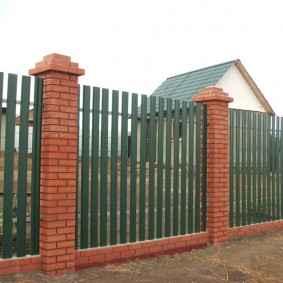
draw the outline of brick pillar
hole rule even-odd
[[[77,141],[78,119],[78,76],[84,75],[84,70],[78,68],[78,63],[72,63],[70,57],[57,54],[53,54],[43,57],[43,61],[36,64],[34,69],[30,70],[28,74],[44,78],[43,87],[42,130],[41,149],[40,202],[40,211],[41,215],[40,228],[40,254],[42,257],[42,269],[46,274],[53,275],[58,275],[75,271],[75,233],[76,177]]]
[[[233,101],[233,98],[229,97],[228,94],[223,92],[223,89],[214,87],[206,87],[192,100],[195,102],[200,102],[207,105],[207,118],[208,122],[207,135],[207,230],[209,234],[209,242],[216,244],[223,244],[228,241],[229,231],[229,115],[228,104]]]

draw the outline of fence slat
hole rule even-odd
[[[196,144],[195,149],[196,155],[195,168],[195,231],[193,231],[197,233],[200,232],[200,181],[200,161],[201,157],[200,153],[201,135],[201,130],[200,126],[201,117],[200,104],[196,104],[196,112],[195,116],[196,124],[196,128],[195,132],[196,136]]]
[[[159,98],[158,119],[158,158],[157,179],[157,238],[161,238],[163,234],[163,228],[162,230],[163,224],[163,154],[164,146],[163,148],[164,140],[164,98]]]
[[[5,156],[4,173],[4,184],[3,207],[3,234],[2,238],[3,250],[3,258],[12,258],[12,243],[13,221],[13,196],[14,186],[13,182],[14,176],[14,151],[15,129],[15,108],[16,104],[17,84],[17,76],[13,74],[8,74],[8,83],[6,124]]]
[[[78,158],[76,160],[76,206],[75,225],[75,249],[78,249],[80,244],[79,241],[79,196],[80,188],[79,179],[80,161],[79,163],[80,149],[80,139],[79,141],[80,133],[80,124],[78,121],[77,134],[77,154]],[[78,120],[80,120],[80,109],[79,111],[80,105],[80,100],[81,94],[80,85],[78,88],[78,104],[79,106],[77,110]]]
[[[189,104],[189,158],[188,156],[189,164],[189,172],[188,193],[188,233],[193,233],[194,225],[194,148],[194,141],[195,137],[194,130],[194,118],[195,120],[194,112],[195,104],[191,102]]]
[[[267,123],[267,163],[267,220],[270,221],[271,219],[271,180],[270,176],[271,170],[271,157],[270,159],[271,153],[271,118],[272,117],[268,116]]]
[[[91,224],[91,232],[90,247],[98,247],[98,190],[99,182],[98,184],[99,166],[99,133],[100,117],[99,113],[100,105],[100,99],[101,97],[100,92],[100,88],[94,86],[93,91],[93,103],[92,110],[93,108],[92,123],[92,149],[91,154],[92,154],[91,177],[91,221],[90,226]]]
[[[146,138],[147,116],[147,96],[143,95],[142,94],[141,103],[141,123],[140,144],[140,186],[139,207],[139,240],[141,241],[145,240],[145,198],[146,178],[146,146],[147,140],[146,142],[147,136]]]
[[[258,199],[257,197],[258,202],[257,205],[258,209],[257,214],[257,218],[258,222],[262,222],[262,178],[261,169],[262,159],[261,155],[262,149],[262,125],[261,121],[262,115],[258,115],[258,120],[257,125],[258,123],[257,130],[258,134],[257,149],[258,154],[257,165],[257,184],[258,188],[257,193]]]
[[[127,241],[127,142],[128,136],[127,138],[128,132],[128,93],[126,92],[122,92],[122,108],[121,141],[121,161],[120,194],[120,243],[126,243]]]
[[[166,123],[166,168],[165,195],[165,237],[169,237],[171,234],[171,146],[172,140],[171,142],[172,134],[172,100],[167,98],[166,102],[167,102]]]
[[[229,213],[230,217],[229,224],[230,222],[230,228],[234,227],[234,136],[235,138],[234,133],[235,125],[234,121],[235,111],[237,110],[231,109],[230,112],[230,133],[229,131],[230,137],[229,136],[230,144],[230,150],[229,148],[230,154],[230,163],[229,167],[230,173],[229,171],[230,176],[229,180],[230,184],[230,198],[229,196],[230,203],[229,207],[230,211]]]
[[[235,152],[236,158],[236,225],[237,227],[240,226],[240,137],[240,117],[241,111],[237,110],[236,113],[236,154]]]
[[[88,206],[89,190],[89,147],[90,125],[90,86],[83,86],[83,115],[82,120],[83,118],[82,131],[82,162],[81,167],[82,165],[81,176],[82,174],[81,181],[81,192],[82,190],[81,197],[81,248],[83,249],[88,248],[88,230],[89,232],[88,225],[88,210],[89,204]]]
[[[257,118],[257,113],[253,112],[252,119],[253,117],[253,124],[252,143],[252,155],[253,153],[252,160],[252,178],[253,182],[252,191],[252,213],[253,211],[252,218],[252,222],[255,223],[257,222],[256,214],[257,204],[257,193],[256,195],[257,189],[257,162],[256,164],[257,158],[257,153],[256,149],[257,143],[257,130],[256,132],[257,126],[257,121],[256,116]]]
[[[136,240],[136,206],[137,208],[136,202],[137,176],[137,114],[138,102],[138,98],[137,94],[133,93],[132,96],[132,104],[131,125],[131,166],[130,187],[130,242],[135,242]]]
[[[280,149],[279,145],[280,127],[280,118],[278,117],[276,117],[276,149],[275,156],[274,158],[276,162],[276,167],[275,165],[276,171],[276,218],[275,218],[276,220],[280,219],[280,201],[278,200],[280,199],[279,178],[280,171],[279,170],[280,168],[279,163]]]
[[[173,234],[174,236],[178,235],[179,225],[178,217],[179,205],[179,134],[180,112],[180,102],[179,100],[175,100],[174,119],[174,164],[173,181],[174,179],[173,186]]]
[[[187,163],[186,165],[187,157],[187,102],[183,100],[182,105],[182,142],[181,169],[181,225],[180,230],[181,228],[181,233],[183,236],[186,232],[186,201],[187,203],[186,185],[187,175],[186,171]]]
[[[242,211],[242,226],[245,226],[246,224],[246,119],[247,113],[246,111],[242,111],[242,166],[241,164],[242,171],[241,169],[242,175]]]
[[[102,106],[101,129],[101,157],[100,180],[100,246],[107,246],[107,209],[108,187],[108,182],[107,178],[108,170],[108,115],[109,93],[109,89],[102,89]]]
[[[251,149],[251,122],[252,124],[251,116],[251,112],[248,112],[248,114],[247,121],[248,119],[247,126],[247,185],[248,189],[247,194],[247,223],[250,224],[251,224],[251,182],[251,158],[252,154]]]
[[[110,217],[110,245],[117,245],[117,187],[118,183],[117,174],[117,164],[118,142],[118,119],[119,97],[119,91],[112,91],[112,123],[111,136],[111,194]]]
[[[280,132],[280,163],[281,179],[280,178],[281,184],[280,190],[281,192],[280,198],[281,200],[281,209],[280,216],[282,220],[283,218],[283,172],[282,174],[283,166],[283,117],[281,117],[280,122],[280,127],[281,125]]]
[[[276,139],[275,132],[276,132],[275,127],[275,121],[276,117],[272,117],[272,133],[271,150],[271,161],[272,167],[271,171],[272,175],[272,220],[275,220],[275,212],[276,214],[275,205],[275,137]]]
[[[2,128],[1,130],[2,122],[2,109],[3,93],[3,87],[4,77],[4,73],[2,72],[0,72],[0,152],[2,148],[1,144],[2,140]]]
[[[42,114],[42,99],[43,83],[43,79],[39,78],[35,78],[34,104],[33,123],[33,133],[32,148],[33,152],[32,157],[32,166],[31,189],[31,241],[31,255],[35,255],[39,253],[39,231],[40,211],[40,207],[39,203],[40,199],[40,162],[41,136]]]
[[[207,106],[203,104],[202,116],[203,114],[203,129],[202,133],[203,135],[202,140],[203,138],[202,145],[202,231],[206,231],[206,221],[207,201],[207,191],[206,187],[207,183],[207,124],[208,126],[207,119]]]
[[[156,155],[155,157],[156,137],[155,128],[156,106],[156,97],[154,96],[150,96],[150,111],[149,132],[149,192],[148,199],[149,197],[148,212],[148,239],[153,239],[154,237],[154,226],[155,228],[154,221],[154,211],[155,195],[154,191],[155,187],[155,161]]]
[[[26,218],[27,210],[26,212],[27,202],[27,167],[28,135],[29,104],[30,96],[30,77],[24,76],[22,78],[21,98],[20,117],[19,144],[18,161],[18,184],[17,207],[17,230],[22,232],[17,233],[17,256],[21,257],[26,255]]]
[[[266,188],[267,176],[268,170],[266,165],[267,159],[267,152],[268,150],[266,140],[267,136],[267,132],[266,127],[267,119],[266,115],[264,116],[263,117],[263,130],[262,137],[263,143],[262,141],[263,151],[262,161],[263,163],[262,173],[263,179],[263,191],[262,195],[263,199],[263,222],[267,221],[266,220],[266,204],[267,206],[266,199]]]

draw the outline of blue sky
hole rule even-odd
[[[283,0],[213,0],[202,0],[196,1],[184,0],[164,1],[142,0],[105,0],[101,1],[83,0],[50,0],[46,1],[32,0],[0,0],[0,11],[1,40],[0,49],[0,71],[24,74],[46,55],[54,52],[71,56],[73,61],[79,63],[86,71],[86,75],[79,79],[81,83],[145,94],[150,94],[168,77],[200,68],[236,59],[240,59],[277,114],[283,116],[283,92],[281,88],[283,58],[282,54],[283,46],[281,36],[283,28]]]

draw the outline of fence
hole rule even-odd
[[[230,112],[230,227],[236,227],[248,225],[255,223],[268,222],[281,219],[283,218],[283,200],[282,196],[283,190],[283,174],[282,176],[283,165],[282,136],[283,118],[272,116],[262,113],[232,109]]]
[[[231,110],[229,135],[229,102],[234,101],[222,89],[213,87],[203,89],[190,103],[167,100],[114,91],[110,94],[109,90],[84,86],[81,95],[83,103],[80,112],[78,76],[85,74],[67,55],[51,54],[43,58],[29,74],[39,77],[35,82],[35,93],[33,125],[32,161],[28,154],[28,117],[31,109],[29,77],[22,77],[22,98],[17,99],[17,75],[8,75],[8,97],[3,96],[3,74],[0,72],[0,112],[5,115],[5,152],[1,155],[3,178],[3,217],[2,258],[0,262],[0,275],[42,269],[46,274],[59,275],[95,264],[172,250],[204,246],[208,243],[224,244],[231,238],[270,230],[283,228],[282,213],[282,120],[257,113]],[[26,220],[26,201],[29,197],[28,179],[31,184],[31,223]],[[14,153],[16,120],[20,120],[19,143],[18,153]],[[31,232],[31,247],[28,251],[27,230]],[[17,232],[16,249],[14,253],[12,235]],[[18,186],[14,182],[14,169],[18,170]],[[17,196],[17,210],[13,204],[14,192]],[[26,172],[31,169],[31,178]],[[6,108],[6,113],[2,112],[2,107]]]
[[[148,240],[158,238],[197,233],[206,229],[206,205],[205,182],[206,174],[201,172],[206,172],[206,155],[201,160],[201,151],[206,145],[206,109],[199,104],[175,101],[172,107],[172,99],[167,99],[142,96],[140,109],[137,94],[130,96],[126,91],[121,94],[114,90],[109,98],[109,90],[94,87],[92,93],[90,86],[83,86],[83,97],[82,123],[82,158],[79,163],[81,180],[78,201],[80,214],[77,223],[80,227],[78,235],[80,248],[85,248]],[[121,152],[118,151],[118,135],[121,131]],[[108,141],[110,132],[111,140],[110,149]],[[201,116],[204,122],[201,124]],[[91,158],[88,157],[91,150]]]
[[[18,76],[11,74],[8,75],[7,84],[7,96],[3,96],[4,74],[0,72],[0,113],[2,113],[2,107],[5,106],[5,123],[0,124],[2,126],[1,133],[1,139],[5,140],[5,151],[1,153],[0,159],[1,163],[1,218],[1,256],[4,258],[11,258],[14,252],[19,257],[38,254],[39,249],[39,165],[41,114],[40,108],[42,96],[42,80],[37,78],[35,80],[34,95],[31,94],[31,78],[26,76],[21,77],[21,88],[17,88]],[[28,120],[31,104],[30,97],[34,102],[34,118],[32,144],[34,151],[33,157],[28,156],[28,151],[29,127]],[[20,115],[19,130],[18,136],[16,136],[15,117]],[[19,139],[18,151],[15,153],[15,140]],[[16,101],[18,96],[21,101]]]

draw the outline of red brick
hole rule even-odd
[[[121,257],[119,256],[121,256],[119,252],[115,253],[113,253],[107,254],[105,256],[105,260],[111,260],[116,259]]]
[[[149,248],[141,248],[136,250],[136,255],[142,255],[150,253],[149,252]]]
[[[46,145],[42,144],[41,148],[42,152],[46,153],[50,152],[54,152],[58,153],[58,151],[59,147],[56,145]],[[47,126],[50,127],[52,126]]]
[[[70,93],[74,94],[78,94],[78,89],[73,87],[70,87]]]
[[[121,257],[129,257],[137,255],[136,254],[135,250],[129,250],[125,251],[122,251],[121,253]]]
[[[56,263],[57,261],[57,257],[55,256],[51,257],[43,257],[42,259],[42,263],[48,264],[52,263]]]
[[[132,244],[129,244],[129,250],[135,250],[139,249],[143,247],[142,244],[143,243],[136,243]]]
[[[73,233],[71,234],[67,234],[66,237],[67,235],[67,240],[75,240],[76,239],[76,235]]]
[[[176,248],[186,247],[187,246],[186,242],[177,242],[179,243],[175,243],[174,246]]]
[[[148,242],[143,242],[142,245],[144,247],[151,247],[156,246],[156,245],[155,241],[146,241]]]
[[[7,260],[0,260],[0,268],[3,268],[11,266],[11,260],[9,259]]]
[[[0,271],[0,275],[6,275],[13,274],[17,273],[18,269],[18,267],[16,266],[9,266],[11,267],[1,268]]]
[[[56,270],[56,271],[60,269],[64,269],[65,267],[65,262],[57,262],[53,264],[49,263],[48,264],[42,263],[42,266],[43,270],[48,271],[52,271]]]
[[[44,106],[43,110],[44,108],[43,117],[44,119],[45,117],[44,115],[48,112],[58,113],[59,111],[59,105],[50,105],[52,104],[48,105],[49,104],[45,105]],[[45,99],[47,98],[46,96]]]
[[[97,251],[98,255],[102,254],[106,254],[113,253],[113,247],[109,247],[105,248],[99,248]]]
[[[168,239],[168,243],[176,243],[180,241],[179,237],[173,237]]]
[[[170,250],[175,248],[174,244],[175,245],[176,244],[172,243],[170,244],[166,244],[162,245],[162,250]]]
[[[71,240],[68,241],[66,240],[62,242],[58,242],[57,244],[57,248],[64,248],[68,247],[69,249],[69,247],[73,247],[75,246],[75,242]],[[63,236],[66,238],[66,235]]]
[[[45,236],[47,235],[42,235],[42,241],[52,243],[56,242],[65,241],[66,239],[66,235],[51,235]]]
[[[113,252],[118,252],[125,251],[129,249],[129,245],[117,245],[119,246],[114,246],[113,248]]]
[[[97,255],[97,249],[91,249],[87,250],[84,250],[80,251],[80,256],[83,257],[87,257]]]
[[[52,250],[47,250],[43,248],[41,250],[41,255],[47,257],[52,257],[61,255],[65,255],[66,253],[66,249],[62,248],[63,249],[57,249],[59,248]]]
[[[104,254],[102,255],[91,256],[87,259],[90,261],[87,261],[93,263],[96,262],[104,262],[105,260],[105,256]],[[76,261],[76,266],[77,264],[77,259]]]
[[[20,272],[28,272],[32,271],[41,270],[42,266],[42,264],[36,263],[38,264],[22,265],[18,266],[20,267]]]
[[[47,229],[42,227],[41,229],[41,233],[44,235],[56,235],[57,233],[57,229],[55,228],[51,229]]]
[[[41,157],[47,159],[59,159],[57,160],[63,159],[67,159],[68,157],[67,153],[51,152],[45,152],[43,153],[42,153]],[[58,151],[58,146],[57,149]]]
[[[162,239],[160,240],[156,240],[155,244],[156,242],[156,245],[160,245],[167,244],[168,243],[168,239]]]
[[[66,227],[62,228],[57,228],[56,230],[59,235],[61,234],[65,234],[67,235],[71,233],[75,233],[75,227]]]
[[[31,257],[32,261],[32,263],[41,263],[41,256],[34,256],[36,257]]]
[[[63,106],[59,106],[59,111],[63,112],[64,113],[72,113],[77,114],[78,110],[77,107]]]
[[[75,200],[59,200],[58,203],[59,206],[63,206],[68,207],[69,206],[73,207],[75,204],[76,203]]]
[[[41,221],[41,227],[47,228],[47,229],[51,228],[66,227],[66,221],[43,221],[45,220]]]
[[[59,123],[59,119],[58,119],[52,118],[54,119],[47,119],[49,120],[43,119],[42,124],[43,127],[47,125],[58,125]]]
[[[151,246],[153,247],[149,247],[149,249],[150,253],[154,253],[159,252],[164,249],[162,249],[162,246],[161,246]]]

